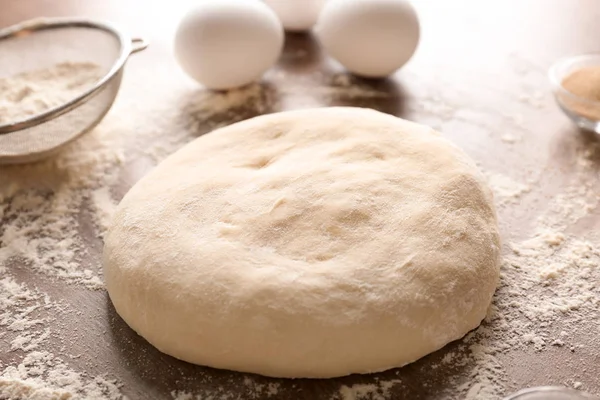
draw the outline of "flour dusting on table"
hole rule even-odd
[[[65,339],[55,321],[66,307],[60,299],[51,298],[32,282],[24,282],[17,279],[23,269],[35,271],[42,281],[46,279],[75,284],[91,289],[102,289],[103,285],[98,265],[83,265],[87,252],[81,233],[81,213],[86,202],[98,203],[104,211],[108,201],[100,189],[115,183],[124,157],[120,138],[128,130],[127,120],[123,119],[115,126],[104,124],[70,145],[58,155],[38,163],[0,167],[0,352],[14,355],[15,364],[5,365],[0,362],[0,398],[21,399],[121,399],[120,391],[115,383],[102,377],[93,377],[74,371],[63,361],[64,355],[57,356],[45,350],[55,337]],[[0,114],[5,122],[18,120],[62,104],[78,95],[98,78],[99,67],[93,64],[79,63],[64,63],[42,70],[34,71],[0,80]],[[105,225],[106,214],[95,213],[91,218],[96,225]],[[74,336],[70,331],[67,340]]]
[[[306,96],[306,104],[340,100],[351,102],[363,98],[390,100],[394,93],[360,86],[345,77],[323,78],[323,87],[306,87],[300,78],[278,93],[265,83],[226,93],[192,92],[185,96],[166,97],[154,110],[138,106],[136,99],[123,98],[99,126],[50,159],[36,164],[0,167],[0,352],[10,355],[11,363],[0,364],[0,398],[27,400],[66,399],[122,400],[129,388],[120,385],[112,374],[93,376],[84,374],[74,355],[65,351],[48,351],[50,345],[81,341],[73,332],[67,331],[56,321],[80,318],[57,296],[49,296],[44,287],[56,287],[80,292],[84,296],[104,291],[97,252],[117,202],[125,190],[120,187],[124,171],[144,159],[155,164],[187,142],[213,128],[285,107],[287,96]],[[440,399],[497,400],[519,388],[508,379],[507,359],[516,349],[539,357],[551,351],[598,352],[598,347],[581,349],[581,335],[599,332],[600,310],[600,239],[588,229],[576,229],[598,211],[600,187],[596,156],[600,154],[600,144],[577,151],[572,181],[537,211],[539,217],[526,237],[514,237],[506,231],[501,283],[484,324],[462,340],[412,366],[422,377],[422,392]],[[279,398],[295,391],[282,381],[233,374],[239,394],[208,385],[205,391],[197,392],[185,386],[169,388],[171,397],[180,400]],[[406,382],[403,368],[384,375],[365,376],[360,384],[330,383],[322,397],[341,400],[383,400],[401,398]],[[497,171],[487,172],[501,215],[508,214],[540,188],[541,184],[526,177],[507,176]],[[415,119],[428,119],[433,113],[441,124],[456,117],[460,107],[430,89],[412,109]],[[461,371],[433,387],[428,378],[438,369]],[[587,391],[587,378],[571,375],[562,383]],[[505,132],[498,144],[517,149],[523,143]],[[46,106],[63,100],[44,90]],[[193,378],[208,383],[214,378],[208,370]],[[23,270],[35,271],[36,281],[23,281]],[[536,107],[539,96],[534,94],[523,101]],[[25,115],[39,105],[34,104],[21,112]],[[176,365],[164,372],[178,374]],[[141,85],[145,81],[141,78],[131,84]],[[91,226],[92,235],[83,237]]]
[[[124,396],[120,393],[119,384],[100,376],[90,377],[74,371],[51,353],[44,351],[34,351],[27,354],[19,365],[6,367],[0,375],[0,399],[4,396],[9,399],[61,400],[72,399],[99,400],[122,400]]]

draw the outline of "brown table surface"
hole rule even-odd
[[[345,79],[340,67],[325,57],[311,36],[287,35],[284,53],[278,65],[266,77],[257,102],[212,112],[202,111],[202,102],[214,99],[180,72],[172,55],[172,38],[178,19],[193,1],[162,1],[2,0],[0,6],[0,27],[38,16],[82,15],[111,20],[127,28],[133,34],[147,36],[152,46],[129,60],[119,98],[103,124],[116,124],[125,114],[133,122],[132,138],[147,129],[155,132],[146,155],[124,139],[125,154],[118,185],[111,189],[117,201],[152,165],[178,146],[215,127],[266,112],[325,105],[349,105],[370,107],[433,126],[467,151],[483,168],[525,180],[538,170],[548,175],[527,197],[498,209],[504,240],[527,236],[542,205],[570,180],[580,149],[597,144],[596,137],[579,132],[553,104],[545,70],[560,56],[598,50],[600,34],[600,4],[599,0],[416,1],[422,25],[422,39],[414,59],[392,79],[373,82],[356,80],[348,87],[337,85]],[[81,313],[74,313],[56,323],[52,344],[58,354],[64,338],[70,338],[67,352],[81,353],[85,356],[67,361],[73,369],[93,376],[105,374],[122,382],[121,392],[132,399],[169,399],[173,390],[220,395],[228,393],[231,398],[262,398],[245,385],[247,375],[191,365],[161,354],[134,333],[116,314],[104,290],[91,290],[29,271],[25,265],[12,265],[10,272],[22,282],[30,282],[70,304]],[[254,383],[278,383],[280,390],[269,398],[294,399],[328,399],[343,386],[399,378],[404,383],[391,389],[389,398],[414,399],[460,398],[456,385],[469,383],[469,366],[431,368],[459,344],[455,343],[407,367],[381,374],[325,380],[280,380],[251,376]],[[597,323],[581,329],[581,340],[588,352],[573,352],[562,346],[539,352],[523,348],[497,356],[506,377],[504,395],[526,386],[580,382],[587,391],[600,394],[600,362]],[[82,216],[82,236],[87,248],[82,263],[94,269],[100,265],[101,243]],[[583,233],[600,228],[600,212],[592,209],[585,220],[571,231]],[[23,355],[18,352],[0,353],[1,364],[14,365]],[[515,144],[501,139],[506,133],[520,138]]]

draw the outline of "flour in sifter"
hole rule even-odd
[[[0,78],[0,125],[24,119],[61,105],[75,98],[83,93],[102,77],[101,67],[92,63],[84,63],[64,62],[44,69],[30,71],[9,77]]]

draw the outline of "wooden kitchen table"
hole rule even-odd
[[[128,60],[122,88],[114,107],[97,129],[121,129],[124,133],[118,146],[122,154],[117,179],[109,189],[115,203],[147,171],[174,149],[218,126],[265,113],[290,109],[334,105],[370,107],[435,127],[470,154],[485,171],[497,172],[527,184],[519,194],[504,193],[508,200],[498,206],[504,244],[529,237],[546,205],[566,186],[573,183],[576,166],[585,160],[591,190],[597,190],[600,154],[597,136],[578,131],[554,105],[545,71],[561,56],[599,50],[600,8],[599,0],[415,1],[422,25],[421,41],[415,57],[393,79],[373,81],[352,78],[323,54],[313,36],[288,33],[283,57],[261,84],[230,95],[208,93],[181,73],[172,54],[173,37],[179,17],[197,1],[0,0],[0,27],[34,17],[80,15],[113,21],[133,34],[147,37],[151,47]],[[121,382],[120,392],[132,399],[200,398],[229,399],[354,399],[498,399],[520,388],[547,384],[572,385],[600,395],[600,366],[598,321],[584,321],[566,329],[574,346],[553,345],[519,345],[482,358],[469,354],[459,357],[466,344],[460,340],[408,366],[379,374],[324,380],[282,380],[206,368],[182,362],[158,352],[120,320],[103,288],[95,290],[32,270],[16,259],[7,266],[6,274],[69,305],[76,312],[58,315],[50,325],[52,334],[40,347],[63,357],[70,368],[91,377],[102,375]],[[79,231],[86,250],[77,261],[100,277],[102,243],[86,210],[88,197],[83,197]],[[600,210],[589,206],[583,217],[568,225],[567,234],[584,236],[600,227]],[[22,350],[9,351],[7,337],[0,335],[0,368],[18,364],[25,354]],[[60,175],[50,182],[38,183],[51,193],[62,184]],[[0,167],[0,176],[17,177],[16,168]],[[498,364],[487,368],[483,379],[477,363],[491,362]],[[0,240],[0,248],[11,245]],[[511,296],[509,290],[497,296]],[[2,224],[11,224],[5,215]]]

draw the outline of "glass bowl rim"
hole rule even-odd
[[[526,388],[510,395],[503,400],[519,400],[520,396],[530,394],[540,393],[544,393],[569,394],[576,395],[582,399],[597,400],[597,398],[590,395],[584,392],[579,391],[574,389],[560,386],[540,386],[538,387]]]

